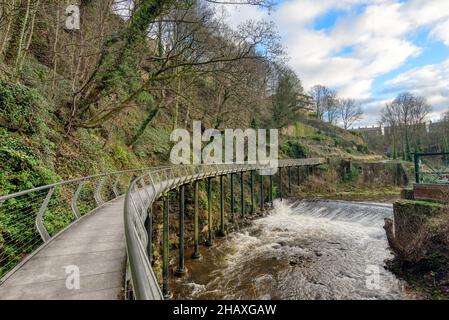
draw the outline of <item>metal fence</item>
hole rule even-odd
[[[442,152],[438,153],[414,153],[415,175],[415,179],[418,184],[422,183],[435,184],[449,184],[449,152]]]
[[[219,165],[205,165],[195,166],[191,165],[177,166],[150,171],[132,181],[125,199],[125,231],[128,261],[127,266],[127,279],[131,286],[132,298],[148,300],[162,299],[169,294],[165,291],[161,292],[157,279],[151,267],[152,216],[151,211],[152,203],[158,198],[167,194],[167,192],[183,185],[210,177],[222,176],[226,174],[266,169],[266,166],[245,164],[221,164]],[[163,243],[163,282],[166,287],[168,275],[168,205],[164,207],[163,222],[164,226]],[[309,159],[279,160],[279,168],[290,167],[313,166],[326,162],[321,158]],[[289,180],[291,173],[289,169]]]
[[[136,170],[129,170],[97,175],[61,182],[8,195],[0,196],[0,279],[5,278],[10,274],[34,252],[60,232],[85,215],[92,212],[100,207],[105,203],[126,193],[130,182],[136,177],[141,175],[150,169],[140,169]]]

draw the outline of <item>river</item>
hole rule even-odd
[[[171,289],[176,299],[410,299],[404,284],[385,268],[385,260],[391,258],[383,228],[384,218],[392,216],[392,206],[387,204],[364,203],[337,201],[305,201],[287,202],[275,201],[275,207],[267,216],[254,220],[249,227],[245,227],[222,240],[216,241],[212,248],[202,248],[202,260],[187,260],[188,274],[182,278],[176,278],[171,281]]]

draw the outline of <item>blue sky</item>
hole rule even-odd
[[[322,84],[336,89],[341,97],[354,98],[362,104],[366,117],[357,125],[371,125],[377,123],[380,109],[400,92],[407,91],[426,97],[434,109],[428,120],[437,120],[443,112],[449,110],[449,0],[281,0],[271,14],[258,8],[249,6],[227,7],[230,24],[237,25],[247,19],[275,21],[290,59],[289,64],[301,78],[306,89],[316,84]]]

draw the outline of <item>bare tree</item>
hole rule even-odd
[[[381,112],[381,124],[387,127],[385,132],[386,136],[390,138],[391,145],[392,149],[391,151],[391,155],[395,160],[398,155],[398,142],[399,144],[398,137],[401,119],[400,109],[396,105],[391,103],[387,103]]]
[[[12,68],[12,69],[16,75],[22,68],[24,58],[30,46],[34,31],[35,20],[36,14],[40,5],[40,0],[12,0],[10,4],[1,4],[2,8],[0,11],[2,12],[0,23],[5,25],[0,33],[2,37],[0,49],[0,57],[3,53],[3,58]]]
[[[325,96],[324,103],[324,107],[325,113],[327,117],[327,121],[332,124],[335,124],[337,120],[338,114],[338,102],[337,95],[336,91],[329,89],[328,88],[328,92]]]
[[[338,114],[337,101],[337,96],[336,91],[330,89],[322,85],[315,85],[310,91],[309,93],[312,97],[315,105],[315,109],[316,113],[318,119],[324,120],[325,117],[327,117],[327,121],[331,123],[335,123]]]
[[[231,30],[216,18],[214,12],[206,7],[199,10],[191,4],[182,3],[174,10],[171,6],[168,11],[161,14],[165,30],[160,33],[161,39],[156,41],[162,42],[164,48],[160,55],[152,55],[143,62],[143,68],[148,74],[144,83],[120,102],[98,110],[91,109],[99,103],[99,99],[108,99],[114,92],[112,87],[104,87],[105,83],[112,83],[107,78],[110,74],[114,74],[113,70],[99,71],[95,73],[103,76],[99,78],[95,77],[82,90],[81,108],[77,112],[84,115],[88,109],[92,115],[79,125],[89,128],[96,127],[115,116],[123,110],[131,106],[139,95],[161,81],[168,80],[174,80],[200,73],[218,72],[229,62],[248,60],[262,60],[270,59],[282,53],[279,43],[279,38],[272,23],[249,21],[241,25],[237,31]],[[154,18],[145,16],[146,23]],[[148,29],[140,27],[140,32]],[[99,69],[104,69],[100,62]],[[116,61],[124,61],[116,57]],[[107,67],[115,69],[115,65]],[[175,30],[177,35],[173,37]],[[262,46],[265,50],[259,50]],[[118,56],[114,52],[112,56]]]
[[[338,113],[340,117],[341,121],[342,119],[344,129],[348,129],[350,127],[357,121],[361,119],[363,115],[363,112],[361,106],[354,101],[356,100],[350,99],[340,99],[338,102]]]
[[[429,105],[424,97],[416,96],[407,92],[399,94],[395,100],[391,104],[387,104],[382,111],[382,122],[387,124],[392,135],[393,142],[392,140],[394,150],[393,155],[394,156],[396,152],[395,148],[401,146],[401,153],[404,160],[411,160],[412,144],[415,150],[415,151],[420,149],[422,136],[425,132],[424,120],[431,110],[431,106]]]
[[[309,92],[310,96],[312,96],[314,103],[315,107],[315,111],[318,119],[323,119],[325,108],[325,101],[327,94],[328,96],[329,90],[325,86],[319,85],[315,85]]]

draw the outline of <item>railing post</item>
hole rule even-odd
[[[76,219],[78,219],[82,216],[81,215],[80,211],[77,205],[77,202],[80,195],[80,193],[85,182],[86,181],[81,181],[72,199],[71,207]]]
[[[289,192],[289,196],[291,196],[292,190],[292,184],[291,181],[292,183],[291,179],[292,181],[291,177],[292,179],[291,174],[291,168],[289,165],[288,170],[288,184]]]
[[[230,203],[231,201],[230,206],[231,216],[230,221],[233,222],[234,220],[235,201],[234,192],[234,173],[231,173],[230,176],[230,182],[231,186],[230,190],[231,196]]]
[[[254,185],[254,170],[251,170],[250,173],[250,179],[251,197],[251,214],[254,214],[255,212],[255,202]]]
[[[95,200],[98,206],[100,206],[104,204],[104,202],[101,196],[101,189],[103,185],[105,177],[106,176],[101,176],[99,180],[97,185],[96,188],[94,195]]]
[[[147,246],[147,253],[150,264],[152,260],[152,238],[153,234],[152,221],[152,207],[150,206],[148,210],[148,215],[146,220],[145,221],[145,229],[146,227],[148,241]]]
[[[279,185],[280,199],[282,202],[283,198],[283,191],[282,174],[282,167],[279,167]]]
[[[178,265],[177,269],[175,273],[177,276],[181,276],[185,274],[186,272],[184,256],[184,238],[185,216],[185,186],[181,185],[179,189],[179,246]]]
[[[224,176],[222,175],[220,175],[220,229],[218,233],[217,234],[218,236],[223,237],[225,236],[225,231],[224,218],[225,220],[224,213],[224,180],[223,182]]]
[[[208,176],[207,183],[208,181],[207,187],[208,207],[208,238],[206,242],[206,246],[211,246],[213,245],[212,238],[213,237],[212,232],[212,222],[213,224],[212,216],[212,178]]]
[[[165,196],[164,201],[163,225],[163,253],[163,285],[162,292],[165,299],[171,298],[171,293],[168,286],[169,268],[169,196],[168,192]]]
[[[269,200],[272,208],[274,207],[273,196],[273,174],[270,174],[269,179],[269,185],[270,183],[269,189],[270,187],[269,194]]]
[[[240,173],[240,182],[241,204],[241,217],[243,218],[245,214],[245,207],[244,190],[244,173],[242,170]]]
[[[52,188],[50,188],[40,208],[37,216],[35,222],[36,227],[43,241],[46,242],[50,239],[50,234],[49,236],[48,232],[43,224],[43,217],[45,213],[46,209],[53,194],[55,189],[53,186]]]
[[[118,175],[112,186],[112,189],[114,194],[116,198],[120,195],[120,193],[117,187],[117,186],[119,182],[119,177]]]
[[[415,175],[415,179],[417,184],[420,184],[420,166],[419,161],[420,157],[418,153],[414,153],[414,161]]]
[[[192,259],[198,259],[202,256],[199,252],[199,186],[198,181],[194,181],[194,251],[192,255]]]
[[[264,211],[264,184],[263,177],[264,177],[261,173],[260,175],[260,210],[263,211]]]

